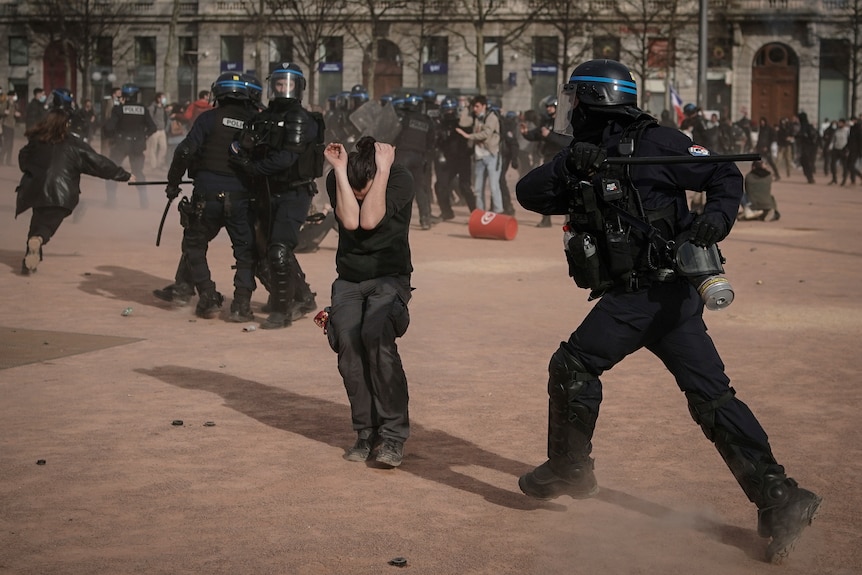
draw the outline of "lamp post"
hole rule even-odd
[[[111,72],[97,70],[92,72],[91,77],[94,83],[94,89],[97,84],[99,87],[99,96],[93,98],[94,104],[97,108],[97,111],[101,117],[102,111],[102,105],[105,95],[104,87],[106,83],[112,86],[116,80],[116,76]]]

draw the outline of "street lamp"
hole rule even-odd
[[[97,83],[100,89],[99,92],[100,96],[98,98],[94,97],[94,103],[98,108],[99,115],[102,111],[102,101],[104,100],[105,94],[104,88],[106,83],[112,86],[116,80],[116,76],[112,72],[92,71],[91,77],[95,86]]]

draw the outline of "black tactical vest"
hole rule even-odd
[[[232,176],[236,175],[229,162],[230,156],[229,146],[239,135],[247,123],[254,114],[254,110],[249,106],[241,105],[220,105],[212,112],[215,116],[215,124],[212,131],[207,137],[202,146],[195,164],[195,170],[203,170],[220,174]]]

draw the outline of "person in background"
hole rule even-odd
[[[147,109],[156,127],[156,131],[151,134],[147,140],[146,153],[147,166],[152,170],[156,170],[163,167],[166,162],[170,160],[167,155],[167,140],[168,112],[166,107],[168,103],[166,94],[162,92],[157,92],[154,97],[153,101],[148,105]]]
[[[744,182],[745,191],[741,204],[743,212],[737,219],[742,220],[756,220],[765,221],[771,211],[772,216],[769,221],[776,221],[781,217],[777,209],[777,203],[771,192],[772,180],[772,174],[765,167],[762,161],[754,161],[751,166],[751,170],[745,175]]]
[[[37,87],[33,89],[33,97],[27,106],[25,116],[25,124],[26,130],[29,130],[41,121],[47,113],[47,96],[42,88]]]
[[[201,90],[198,95],[198,99],[188,105],[183,112],[183,116],[189,126],[191,126],[199,115],[203,112],[213,107],[210,101],[210,91],[206,90]]]
[[[23,173],[17,189],[16,217],[28,209],[32,210],[26,249],[21,271],[24,276],[34,273],[43,257],[43,248],[54,236],[64,219],[71,214],[79,202],[81,173],[116,181],[133,181],[130,173],[95,151],[82,139],[71,134],[69,115],[63,109],[52,109],[42,120],[25,132],[29,142],[19,152],[19,167]]]
[[[21,115],[17,105],[18,98],[17,93],[13,92],[7,95],[3,94],[0,98],[0,115],[2,119],[0,126],[2,126],[2,148],[0,148],[0,162],[8,167],[12,165],[16,125]]]

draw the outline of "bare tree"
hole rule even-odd
[[[316,94],[317,69],[324,56],[320,49],[327,37],[338,35],[344,30],[347,22],[344,0],[316,0],[312,2],[305,2],[301,0],[269,0],[274,17],[272,22],[293,37],[298,59],[308,65],[308,94]]]
[[[848,56],[849,60],[847,74],[851,90],[850,99],[850,116],[856,116],[860,86],[862,86],[862,0],[846,0],[836,10],[839,14],[835,27],[836,34],[830,38],[838,37],[846,40],[849,50]]]
[[[67,63],[67,85],[72,85],[71,70],[76,70],[82,74],[82,94],[88,94],[90,85],[90,67],[96,58],[99,42],[106,38],[110,38],[115,47],[120,47],[122,54],[124,24],[132,19],[132,4],[125,2],[106,2],[94,0],[30,0],[26,14],[22,15],[35,43],[44,47],[59,43],[62,55]],[[125,51],[131,49],[131,43],[125,42]]]
[[[587,25],[593,18],[591,10],[585,10],[582,5],[566,0],[542,0],[536,7],[536,20],[549,24],[557,30],[562,52],[558,57],[558,76],[560,71],[565,75],[574,68],[576,62],[580,62],[588,52],[589,46],[585,41],[585,31],[588,27]],[[577,51],[572,51],[573,47],[577,47]]]
[[[416,77],[415,85],[419,88],[423,88],[423,72],[422,59],[431,37],[439,34],[446,29],[444,22],[444,11],[441,7],[441,3],[435,0],[415,0],[412,4],[414,13],[411,20],[411,33],[406,40],[411,49],[410,53],[415,57],[405,59],[409,68],[414,70]]]
[[[363,53],[363,82],[368,88],[369,93],[374,97],[374,85],[375,70],[378,58],[377,48],[380,41],[387,40],[390,22],[386,18],[388,13],[405,8],[409,2],[394,0],[361,0],[349,3],[345,20],[345,30],[348,35]]]
[[[493,23],[500,23],[501,32],[498,42],[499,46],[506,46],[520,39],[526,29],[535,22],[538,13],[534,10],[526,14],[514,14],[506,0],[466,0],[458,6],[460,16],[464,16],[466,20],[472,24],[475,35],[473,39],[475,43],[471,47],[470,38],[454,29],[452,33],[460,38],[467,53],[475,58],[477,85],[478,92],[486,95],[488,88],[486,69],[486,60],[498,46],[493,44],[486,46],[486,28]]]
[[[687,41],[685,34],[680,33],[684,27],[691,27],[697,20],[696,3],[691,0],[617,0],[613,5],[613,17],[601,26],[608,34],[621,30],[625,35],[621,47],[622,58],[642,85],[657,72],[662,72],[665,80],[666,106],[669,98],[668,86],[672,80],[672,73],[675,69],[676,53],[686,49],[681,45]],[[640,91],[642,101],[645,96],[645,91]]]

